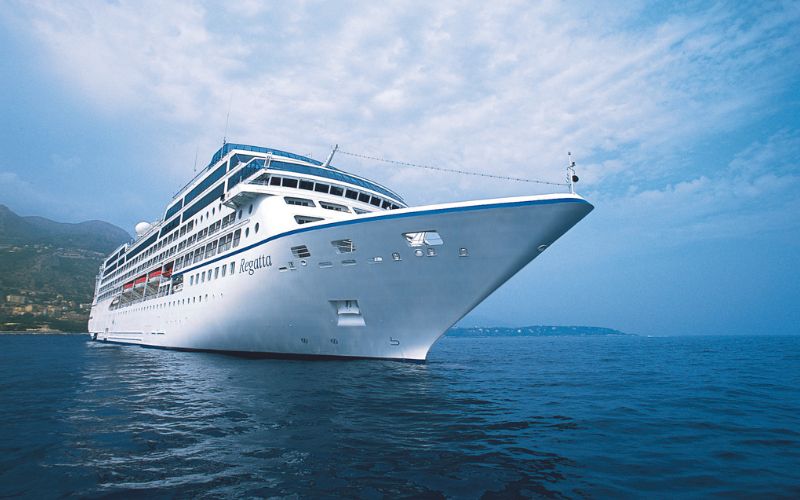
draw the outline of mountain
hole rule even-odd
[[[46,218],[35,216],[20,217],[4,205],[0,204],[0,243],[13,244],[47,244],[67,248],[88,250],[103,253],[108,253],[122,243],[131,240],[130,235],[124,230],[110,223],[95,220],[78,223],[66,223],[56,222]]]
[[[50,329],[67,330],[85,330],[99,265],[106,255],[121,244],[130,240],[130,235],[121,228],[102,221],[90,221],[78,223],[63,223],[36,216],[22,217],[0,203],[0,330]]]
[[[452,328],[447,332],[447,336],[470,337],[511,336],[597,336],[620,335],[633,335],[609,328],[586,326],[546,326],[538,325],[536,326],[514,327],[486,327]]]

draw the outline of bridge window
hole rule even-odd
[[[348,189],[345,194],[345,197],[350,199],[357,200],[358,198],[358,193],[359,192]]]
[[[281,178],[279,177],[271,177],[270,180],[270,185],[276,186],[280,186],[281,184]]]
[[[315,186],[314,190],[317,192],[326,193],[328,193],[329,187],[329,185],[320,183],[316,183]]]
[[[370,199],[370,197],[368,194],[364,193],[358,193],[358,201],[364,202],[365,203],[369,203]]]
[[[338,187],[334,186],[331,186],[330,190],[330,194],[332,195],[339,196],[343,196],[343,192],[344,192],[343,188]]]
[[[283,187],[296,188],[297,188],[298,184],[298,183],[297,179],[285,178],[284,178],[282,183]]]
[[[374,205],[379,207],[381,205],[381,201],[382,201],[380,198],[373,196],[370,201],[370,204]]]
[[[314,183],[310,181],[302,180],[299,183],[299,184],[300,189],[307,190],[313,190],[313,187]]]
[[[316,207],[313,201],[309,199],[290,197],[285,197],[284,199],[287,204],[292,205],[311,207]]]

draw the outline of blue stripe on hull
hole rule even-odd
[[[236,255],[278,239],[301,233],[330,228],[393,219],[407,218],[425,215],[433,215],[447,213],[503,208],[509,208],[521,206],[566,203],[579,203],[590,204],[586,200],[575,198],[562,198],[560,199],[532,200],[481,205],[455,207],[400,213],[392,213],[361,219],[352,219],[292,230],[272,236],[224,255],[200,264],[191,268],[174,273],[173,276],[185,274]]]

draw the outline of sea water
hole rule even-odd
[[[296,361],[243,358],[219,354],[179,352],[89,342],[87,336],[43,335],[0,335],[0,497],[21,495],[30,497],[132,495],[154,497],[236,496],[365,497],[661,496],[756,495],[800,496],[800,337],[555,337],[443,338],[433,349],[426,364],[379,361]]]

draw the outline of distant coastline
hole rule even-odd
[[[514,327],[470,327],[464,328],[460,327],[452,328],[446,333],[447,336],[456,337],[484,337],[499,336],[506,337],[510,336],[529,337],[534,336],[538,337],[547,336],[632,336],[636,334],[627,333],[614,329],[601,327],[587,326],[566,326],[544,325],[532,325],[534,326]]]
[[[601,327],[583,326],[534,325],[522,327],[486,327],[452,328],[446,332],[446,336],[451,337],[535,337],[558,336],[635,336],[635,334],[627,333],[614,329]],[[51,329],[33,329],[24,331],[0,331],[0,334],[86,334],[83,332],[74,330],[66,331]]]

